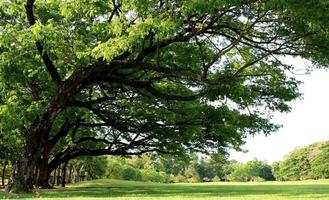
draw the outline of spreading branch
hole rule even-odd
[[[47,52],[44,51],[44,47],[41,41],[36,41],[35,45],[45,65],[47,70],[51,77],[54,82],[59,85],[62,81],[58,72],[55,66],[47,53]],[[32,0],[27,0],[25,6],[26,13],[28,21],[30,26],[32,26],[36,24],[36,22],[33,11],[34,2],[36,1]]]

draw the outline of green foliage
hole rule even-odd
[[[186,176],[187,182],[192,183],[201,182],[202,180],[198,172],[194,167],[193,165],[190,165],[186,170],[184,173],[185,178]]]
[[[122,178],[125,180],[140,180],[142,179],[142,175],[140,171],[139,170],[134,168],[130,166],[128,166],[124,168],[122,172]]]
[[[214,182],[220,182],[221,180],[217,175],[211,180]]]
[[[246,166],[242,164],[238,164],[238,163],[233,166],[233,171],[228,175],[229,180],[234,181],[242,182],[251,181],[252,178]]]
[[[274,180],[274,178],[272,172],[271,166],[266,163],[267,162],[256,160],[252,160],[243,164],[237,163],[233,165],[233,170],[229,175],[229,179],[233,181],[244,181],[242,182],[251,181],[255,181],[257,182],[267,180]]]
[[[180,159],[174,156],[166,155],[148,154],[141,156],[134,156],[130,158],[125,158],[109,157],[108,176],[112,178],[131,180],[138,180],[156,182],[170,182],[174,183],[185,182],[190,182],[192,183],[201,182],[237,181],[257,181],[255,182],[275,180],[274,179],[271,166],[266,163],[267,162],[256,160],[252,160],[242,164],[235,161],[227,161],[227,153],[221,150],[208,156],[199,157],[195,154],[185,155],[189,157]],[[181,166],[182,167],[177,174],[173,174],[177,166]]]
[[[314,174],[314,175],[316,178],[327,179],[329,178],[329,142],[326,143],[326,144],[321,147],[321,151],[312,162],[311,165],[311,169]]]
[[[155,162],[150,158],[152,156],[144,155],[140,157],[134,156],[130,158],[125,158],[109,156],[108,159],[108,168],[107,172],[108,172],[107,176],[111,178],[121,179],[128,180],[135,180],[155,182],[169,182],[170,175],[163,171],[155,169]]]
[[[303,147],[297,148],[293,151],[287,155],[285,157],[283,161],[277,162],[272,165],[274,177],[278,180],[301,180],[310,179],[325,178],[329,177],[328,164],[328,148],[329,144],[326,140],[326,142],[319,142]]]
[[[79,161],[82,162],[84,169],[84,171],[88,172],[90,176],[94,179],[99,178],[104,178],[107,172],[107,158],[105,157],[83,157],[79,158]]]
[[[169,155],[162,155],[160,156],[156,154],[152,157],[153,163],[154,161],[154,166],[157,170],[165,172],[166,174],[170,174],[176,176],[178,176],[184,174],[184,172],[188,167],[189,166],[191,161],[195,159],[196,159],[194,155],[191,155],[185,154],[181,156]]]
[[[302,180],[306,179],[311,178],[311,172],[310,170],[311,164],[308,158],[309,150],[308,148],[301,148],[295,150],[286,157],[280,166],[281,173],[283,174],[283,179],[286,180]]]
[[[170,176],[164,172],[159,172],[154,169],[142,169],[141,172],[142,180],[144,181],[157,182],[161,183],[165,183],[169,182],[169,178]]]
[[[283,181],[283,177],[282,173],[281,175],[282,171],[280,171],[280,166],[281,162],[279,161],[275,161],[277,162],[273,162],[272,165],[272,172],[275,179],[275,180],[279,181]]]

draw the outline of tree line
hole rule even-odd
[[[324,141],[315,143],[304,147],[299,147],[289,153],[280,161],[269,164],[265,161],[255,159],[242,163],[233,160],[229,160],[229,155],[222,151],[206,156],[200,156],[193,154],[186,155],[183,160],[181,157],[154,155],[135,156],[131,158],[117,157],[107,157],[107,170],[103,177],[128,180],[147,181],[172,183],[179,182],[206,182],[229,181],[247,182],[250,181],[291,181],[298,180],[321,179],[329,178],[329,141]]]
[[[274,180],[271,169],[271,166],[264,161],[252,160],[245,163],[240,163],[236,161],[230,161],[222,155],[216,154],[205,157],[199,157],[195,154],[191,154],[188,158],[182,159],[165,156],[149,156],[145,155],[141,157],[125,158],[116,158],[109,160],[108,171],[107,177],[112,178],[128,180],[162,182],[169,183],[188,182],[192,183],[201,182],[240,181],[265,181]]]
[[[171,156],[150,155],[146,155],[139,157],[126,158],[118,157],[108,157],[107,177],[129,180],[164,182],[199,182],[236,181],[240,182],[255,181],[292,181],[299,180],[322,179],[329,178],[329,141],[313,143],[304,147],[299,147],[286,155],[283,160],[274,162],[270,165],[265,161],[255,159],[242,163],[233,160],[229,160],[229,155],[222,151],[206,156],[197,156],[197,154],[190,154],[183,159]]]

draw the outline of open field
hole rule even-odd
[[[124,200],[165,199],[172,200],[176,199],[207,200],[262,200],[266,199],[271,200],[286,200],[290,199],[311,200],[320,200],[329,199],[329,180],[310,181],[290,182],[273,182],[251,183],[209,183],[187,184],[163,184],[127,181],[102,179],[100,180],[78,183],[69,185],[66,189],[46,190],[41,190],[34,194],[22,195],[6,194],[3,192],[0,193],[0,199],[40,199],[65,200],[69,199],[78,200],[100,200],[104,199],[119,200]]]

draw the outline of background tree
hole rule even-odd
[[[322,144],[321,148],[321,152],[317,154],[315,158],[312,161],[311,165],[311,169],[314,174],[314,175],[316,178],[327,179],[329,178],[329,142],[325,142],[327,143]]]
[[[183,1],[179,0],[153,1],[101,1],[63,1],[19,0],[0,2],[0,49],[1,131],[7,134],[17,133],[23,142],[21,154],[16,163],[16,172],[12,190],[18,192],[29,192],[36,183],[36,171],[43,177],[42,185],[48,186],[47,175],[63,163],[80,156],[115,155],[131,155],[154,151],[170,153],[179,153],[188,150],[205,152],[220,147],[233,147],[238,149],[247,134],[263,133],[268,134],[279,127],[270,122],[271,111],[286,112],[290,110],[287,102],[299,97],[298,82],[287,73],[292,68],[279,60],[284,55],[299,56],[312,60],[314,65],[325,67],[328,63],[328,2],[324,0],[303,1],[245,1]],[[60,143],[62,151],[52,155],[53,148]]]
[[[272,173],[272,169],[271,166],[264,161],[260,161],[256,159],[243,163],[237,163],[233,164],[233,169],[231,173],[229,175],[229,179],[233,181],[259,181],[270,180],[274,180],[274,177]]]
[[[297,148],[293,151],[286,155],[282,161],[274,163],[272,165],[274,177],[278,180],[300,180],[320,178],[325,178],[329,176],[327,168],[328,162],[326,162],[328,157],[328,151],[329,141],[324,141],[322,142],[318,142],[302,147]]]
[[[84,166],[84,170],[87,172],[90,179],[94,179],[101,178],[105,176],[107,171],[107,158],[105,157],[83,157]]]
[[[5,179],[10,177],[9,176],[11,175],[13,167],[18,157],[21,150],[21,142],[19,136],[18,138],[16,134],[5,134],[5,133],[1,131],[1,123],[0,125],[0,158],[1,174],[2,177],[1,184],[4,188],[5,184]]]
[[[272,172],[275,179],[275,180],[279,181],[283,181],[284,180],[283,177],[282,171],[280,171],[281,167],[281,162],[279,161],[275,161],[277,162],[273,162],[272,165]]]
[[[226,175],[230,174],[229,168],[230,162],[228,159],[229,155],[227,152],[221,149],[218,150],[218,151],[210,155],[209,163],[211,166],[215,175],[220,180],[224,180],[226,179]]]
[[[310,148],[308,148],[304,147],[304,148],[295,149],[295,150],[286,156],[280,165],[280,174],[282,175],[282,179],[285,180],[303,180],[308,179],[313,177],[311,170],[311,163],[308,156],[310,151]]]
[[[154,162],[155,167],[158,171],[162,171],[168,174],[171,174],[175,176],[179,175],[183,175],[185,171],[188,167],[193,159],[195,159],[195,155],[189,155],[187,152],[186,154],[178,156],[174,155],[165,155],[167,154],[159,155],[153,155],[152,158]]]

